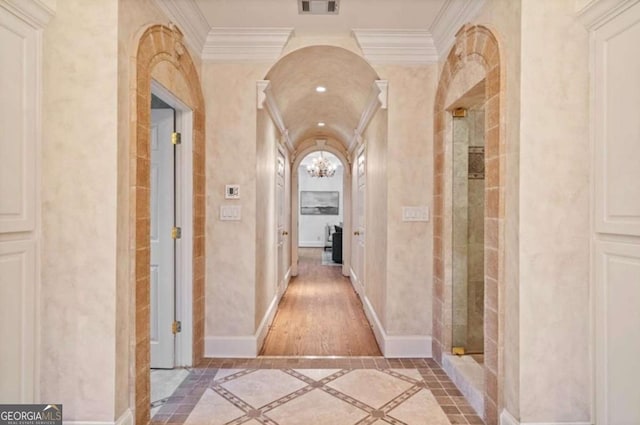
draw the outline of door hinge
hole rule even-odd
[[[181,237],[181,228],[179,227],[174,227],[172,228],[171,237],[174,239],[180,239]]]
[[[175,334],[180,333],[181,331],[181,321],[174,321],[172,324],[172,333]]]
[[[172,132],[171,138],[172,144],[176,145],[181,144],[181,133],[177,132]]]

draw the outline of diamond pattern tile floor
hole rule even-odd
[[[418,425],[483,424],[482,420],[473,414],[465,400],[440,368],[428,359],[399,360],[362,358],[358,363],[350,359],[324,359],[320,362],[307,362],[294,359],[232,360],[212,360],[193,371],[153,419],[153,425],[370,425],[377,424]],[[323,367],[311,367],[314,363]],[[353,364],[363,366],[349,367]]]

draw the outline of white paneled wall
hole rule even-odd
[[[39,264],[38,255],[39,245],[40,107],[42,29],[52,14],[44,3],[28,0],[20,1],[0,0],[0,339],[2,347],[0,351],[0,403],[25,403],[37,401],[38,360]]]
[[[593,189],[593,244],[592,293],[595,334],[594,348],[595,352],[595,423],[602,425],[633,424],[640,423],[640,400],[636,386],[640,379],[640,368],[635,366],[640,356],[640,245],[640,122],[637,118],[640,114],[640,57],[637,46],[640,39],[640,1],[631,6],[607,10],[604,18],[591,27],[592,82],[593,164],[594,168]],[[610,2],[629,6],[632,2]]]

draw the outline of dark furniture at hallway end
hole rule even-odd
[[[342,263],[342,235],[343,237],[342,227],[338,226],[335,226],[335,232],[332,237],[332,261],[336,263]]]

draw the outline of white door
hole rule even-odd
[[[151,309],[150,314],[151,368],[174,368],[175,339],[172,328],[175,316],[175,241],[172,236],[175,219],[174,148],[171,139],[174,128],[174,109],[152,109],[151,141],[151,169],[150,173],[151,185],[151,271],[150,285]]]
[[[640,56],[637,51],[640,38],[640,2],[623,12],[611,15],[612,19],[596,29],[592,35],[593,76],[592,80],[594,137],[594,232],[592,240],[594,245],[593,296],[595,307],[595,423],[599,425],[625,425],[640,424],[640,393],[637,386],[640,381],[640,369],[637,365],[640,353],[640,122],[637,118],[640,114]]]
[[[285,158],[282,152],[278,151],[276,167],[276,215],[277,249],[277,276],[278,290],[281,294],[285,289],[285,243],[289,233],[286,231],[285,208]]]
[[[37,113],[39,106],[36,91],[39,75],[41,32],[4,8],[0,6],[0,227],[0,403],[34,403],[37,360],[36,349],[37,312],[37,286],[40,272],[37,267],[38,237],[37,207],[38,203],[38,159],[40,152],[37,137]]]
[[[356,162],[355,185],[355,204],[353,210],[353,258],[352,260],[354,268],[353,269],[356,276],[356,288],[361,295],[364,288],[365,282],[364,278],[365,262],[365,203],[366,181],[366,162],[364,148],[358,154]]]

